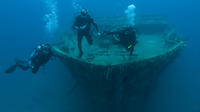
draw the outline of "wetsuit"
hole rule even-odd
[[[29,65],[31,65],[32,72],[35,73],[39,70],[40,66],[44,66],[50,59],[52,55],[53,57],[53,54],[51,50],[50,46],[49,46],[39,45],[41,46],[37,46],[40,48],[36,48],[33,52],[29,60]]]
[[[80,51],[79,57],[81,57],[83,53],[82,48],[81,41],[83,37],[84,36],[85,36],[89,44],[92,45],[93,41],[91,36],[90,34],[91,24],[93,24],[98,32],[98,28],[97,25],[92,18],[88,15],[80,15],[78,16],[77,16],[75,21],[72,27],[74,29],[78,30],[77,39],[78,39],[78,43],[79,53]]]
[[[52,53],[50,45],[45,44],[41,44],[43,45],[40,45],[36,48],[35,48],[30,57],[27,61],[25,61],[17,59],[13,60],[15,61],[15,64],[7,69],[5,72],[6,73],[10,73],[14,72],[17,67],[21,68],[22,70],[26,70],[31,69],[33,74],[37,73],[37,72],[41,66],[44,66],[50,59],[53,55],[53,53]]]
[[[130,27],[126,27],[121,30],[116,31],[112,32],[110,32],[106,31],[104,34],[104,36],[108,35],[112,35],[119,39],[119,42],[118,43],[122,45],[126,48],[127,51],[130,51],[130,55],[132,55],[134,49],[134,45],[135,46],[137,41],[136,40],[136,33],[134,29],[135,28]]]

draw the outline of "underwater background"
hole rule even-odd
[[[161,75],[154,90],[150,93],[150,97],[146,106],[146,112],[200,112],[200,58],[200,45],[199,47],[200,35],[199,29],[200,25],[200,0],[139,0],[135,1],[127,0],[0,0],[0,63],[0,112],[90,112],[89,104],[85,95],[81,92],[81,88],[76,88],[73,92],[69,92],[76,82],[71,78],[70,73],[58,60],[54,59],[51,61],[35,75],[31,74],[30,71],[25,72],[18,70],[14,73],[9,75],[4,74],[4,70],[10,65],[13,64],[13,58],[26,59],[35,46],[42,43],[48,42],[52,43],[56,40],[55,35],[56,30],[70,31],[74,17],[78,14],[78,10],[82,7],[87,7],[92,17],[113,16],[125,16],[124,11],[130,3],[134,3],[136,6],[136,14],[162,14],[167,16],[170,24],[175,25],[178,32],[186,42],[187,46],[178,58],[173,63],[169,65]]]

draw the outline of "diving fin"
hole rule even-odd
[[[5,72],[7,74],[13,73],[17,67],[17,65],[16,64],[8,68]]]

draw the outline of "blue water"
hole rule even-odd
[[[12,65],[13,58],[17,57],[22,59],[27,58],[32,49],[37,45],[41,43],[54,41],[54,37],[55,33],[48,32],[45,27],[46,23],[43,15],[51,13],[52,10],[46,9],[47,5],[43,2],[49,0],[0,0],[0,49],[1,53],[0,60],[0,112],[82,112],[82,110],[89,110],[87,99],[81,91],[81,87],[75,90],[72,95],[67,96],[68,90],[74,85],[74,81],[71,77],[69,72],[65,68],[58,60],[53,60],[47,64],[45,68],[40,70],[38,74],[32,75],[29,71],[25,72],[18,70],[14,73],[10,75],[3,74],[3,72],[11,63]],[[179,33],[187,43],[187,46],[182,53],[161,75],[158,81],[156,88],[150,96],[146,108],[147,112],[200,112],[200,66],[199,67],[200,59],[200,51],[199,46],[200,36],[199,31],[200,21],[200,1],[198,0],[139,0],[134,2],[137,8],[136,13],[139,14],[164,14],[168,16],[170,23],[175,25]],[[80,6],[88,8],[91,15],[95,17],[102,16],[107,16],[111,15],[116,16],[124,15],[124,11],[127,7],[127,6],[134,1],[128,0],[77,0],[77,2]],[[56,0],[57,3],[58,29],[69,31],[75,15],[77,15],[77,9],[74,8],[72,0]]]

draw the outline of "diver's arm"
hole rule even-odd
[[[97,32],[99,32],[98,25],[93,21],[95,20],[91,19],[91,22],[94,26]]]
[[[116,31],[104,31],[103,35],[105,36],[112,35],[117,35],[119,33]]]
[[[75,24],[73,24],[72,29],[74,30],[78,30],[80,28]]]
[[[77,30],[79,29],[78,24],[78,18],[77,16],[73,25],[72,24],[72,29]]]

